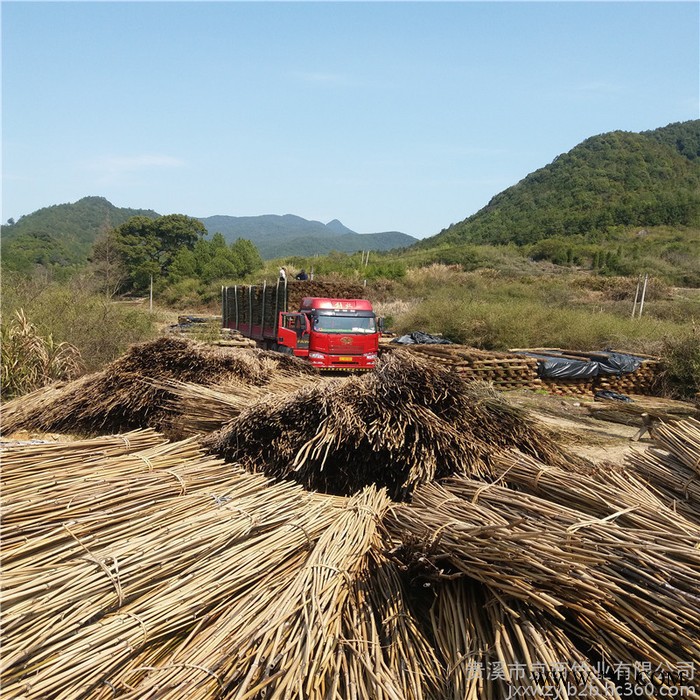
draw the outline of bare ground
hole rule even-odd
[[[626,456],[633,451],[642,452],[654,443],[647,432],[637,441],[633,440],[642,425],[641,420],[636,425],[626,425],[592,417],[584,406],[590,402],[581,399],[539,394],[529,391],[523,390],[510,392],[506,394],[513,403],[527,409],[535,419],[554,432],[560,443],[575,453],[596,463],[606,461],[616,463],[623,463]]]

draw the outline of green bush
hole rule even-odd
[[[681,397],[690,398],[700,392],[700,327],[693,322],[691,329],[682,335],[665,337],[663,344],[662,355],[665,367],[664,383],[667,393]]]

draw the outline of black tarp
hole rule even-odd
[[[591,360],[533,353],[524,353],[525,355],[536,358],[538,362],[538,376],[542,378],[577,379],[585,379],[594,378],[600,375],[614,375],[618,376],[636,371],[641,364],[641,358],[632,355],[607,351],[595,352],[596,359]]]
[[[594,395],[596,399],[612,400],[624,402],[633,402],[633,399],[625,395],[615,392],[607,390],[602,390],[600,391],[596,391]]]
[[[598,361],[601,374],[615,374],[617,375],[630,373],[636,371],[642,363],[641,358],[632,355],[606,351],[607,359],[603,361]]]
[[[537,373],[539,377],[544,378],[588,379],[598,376],[599,372],[599,367],[598,363],[584,360],[578,360],[562,357],[525,353],[526,355],[537,359],[538,367]]]

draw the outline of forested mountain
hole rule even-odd
[[[674,226],[697,226],[700,222],[700,120],[671,124],[657,130],[638,133],[616,131],[592,137],[494,197],[483,209],[466,219],[419,243],[420,248],[459,243],[527,244],[554,237],[585,236],[594,241],[627,227]]]
[[[327,224],[293,215],[266,215],[245,217],[225,216],[214,216],[200,219],[210,233],[221,232],[227,241],[232,242],[239,238],[245,238],[252,241],[265,259],[287,256],[305,256],[328,253],[332,251],[345,252],[354,252],[360,250],[375,250],[380,251],[409,246],[418,241],[414,237],[395,231],[365,234],[356,233],[335,219]]]
[[[417,251],[442,251],[440,259],[461,260],[471,244],[517,244],[526,256],[562,264],[585,264],[627,275],[645,263],[644,256],[665,260],[664,265],[678,268],[681,279],[700,280],[696,251],[700,226],[700,119],[639,133],[616,131],[591,137],[496,196],[476,214],[421,242],[401,232],[357,234],[335,219],[327,224],[288,214],[243,217],[219,216],[199,218],[211,236],[219,232],[229,244],[238,239],[252,240],[264,258],[317,255],[332,251],[385,250],[414,246]],[[118,208],[102,197],[87,197],[75,203],[46,207],[2,228],[2,260],[5,268],[28,272],[38,264],[57,267],[84,265],[94,242],[103,234],[134,216],[159,217],[155,211]]]
[[[38,265],[53,267],[79,266],[86,263],[91,249],[98,237],[137,215],[155,219],[161,215],[154,211],[116,207],[103,197],[85,197],[77,202],[47,207],[22,217],[16,222],[2,226],[2,246],[3,264],[7,269],[28,272]],[[253,241],[263,257],[268,259],[283,256],[324,254],[332,251],[353,252],[360,250],[386,250],[412,245],[417,239],[399,232],[360,234],[354,232],[335,219],[327,224],[288,214],[241,217],[229,216],[215,216],[199,219],[205,226],[209,234],[221,233],[229,244],[240,238]]]
[[[90,196],[73,203],[50,206],[22,217],[16,222],[1,227],[3,264],[16,271],[31,271],[35,265],[58,266],[76,266],[85,264],[91,248],[98,236],[138,215],[155,218],[159,215],[151,210],[123,208],[116,207],[103,197]]]
[[[360,234],[352,232],[340,235],[319,237],[315,236],[304,236],[295,238],[261,241],[255,244],[264,260],[282,257],[322,255],[335,251],[351,253],[359,251],[386,251],[399,248],[404,248],[416,243],[417,239],[403,233],[394,231],[368,234]]]

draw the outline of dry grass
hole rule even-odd
[[[79,375],[82,370],[82,364],[79,351],[67,342],[56,343],[51,335],[41,336],[34,325],[27,318],[24,312],[21,308],[7,324],[3,324],[0,347],[1,357],[1,373],[0,382],[3,398],[8,399],[31,391],[57,380],[68,380]]]

